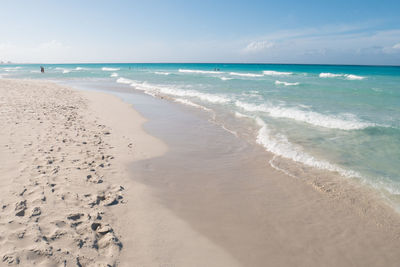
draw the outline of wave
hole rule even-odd
[[[207,102],[216,103],[226,103],[230,101],[230,100],[223,96],[205,93],[203,93],[193,90],[187,90],[189,91],[173,88],[162,87],[158,89],[160,92],[165,94],[183,97],[195,97]]]
[[[86,68],[81,67],[77,67],[73,70],[79,71],[82,70],[86,70]]]
[[[184,73],[193,73],[208,74],[219,74],[224,72],[216,71],[209,71],[197,70],[183,69],[179,69],[179,72]]]
[[[62,71],[63,74],[66,74],[71,72],[72,70],[59,67],[57,67],[54,69]]]
[[[166,75],[166,76],[171,74],[167,72],[163,72],[157,71],[153,73],[156,73],[154,74],[162,75]]]
[[[231,72],[228,74],[235,76],[250,77],[262,77],[265,75],[261,74],[247,73],[239,73],[235,72]]]
[[[240,118],[251,118],[251,116],[246,115],[242,113],[235,111],[235,117]]]
[[[214,103],[226,103],[231,101],[227,98],[225,96],[206,93],[202,93],[195,90],[184,90],[179,88],[175,88],[170,86],[164,86],[151,84],[144,82],[135,81],[121,77],[115,82],[125,84],[129,84],[136,89],[146,92],[157,93],[181,97],[194,97],[207,102]]]
[[[126,84],[131,84],[135,81],[121,77],[116,80],[117,83]]]
[[[231,80],[234,78],[222,77],[220,77],[220,79],[224,81]]]
[[[264,76],[265,75],[275,76],[290,75],[294,73],[290,72],[282,72],[267,70],[268,71],[263,71]]]
[[[3,67],[2,69],[7,72],[19,71],[17,70],[22,69],[22,67],[18,66],[16,67]]]
[[[330,171],[337,172],[343,176],[348,177],[362,177],[358,173],[350,170],[346,170],[340,167],[323,160],[317,159],[302,150],[302,148],[293,144],[288,141],[287,137],[281,134],[277,134],[276,136],[272,136],[270,130],[265,122],[260,118],[256,116],[255,121],[260,127],[258,132],[256,141],[261,145],[268,151],[283,158],[289,159],[306,165],[312,167],[316,168]]]
[[[325,73],[320,73],[319,76],[321,78],[331,78],[344,76],[341,74]]]
[[[178,98],[173,101],[177,102],[190,106],[201,109],[206,111],[210,111],[212,110],[201,105],[199,105],[188,100],[186,99]]]
[[[281,81],[276,80],[275,83],[277,85],[281,85],[290,86],[299,85],[299,82],[295,82],[293,83]]]
[[[362,80],[366,78],[366,77],[356,75],[349,74],[345,75],[346,77],[346,79],[351,80]]]
[[[377,126],[373,123],[364,122],[360,121],[353,115],[347,114],[345,118],[330,115],[326,115],[311,111],[306,111],[295,108],[283,107],[279,106],[257,105],[246,103],[240,101],[236,101],[235,105],[247,111],[252,112],[260,112],[267,113],[270,117],[291,119],[316,126],[327,128],[345,130],[353,130],[364,129],[368,127]]]
[[[115,72],[111,74],[110,77],[118,77],[118,73],[115,73]]]
[[[320,73],[319,76],[321,78],[329,78],[344,77],[349,80],[362,80],[366,78],[366,77],[350,74],[342,74],[324,73]]]
[[[112,68],[108,67],[104,67],[100,70],[105,71],[117,71],[121,69],[119,68]]]

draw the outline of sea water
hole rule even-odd
[[[244,128],[252,132],[250,135],[258,145],[280,158],[290,160],[317,169],[335,172],[345,177],[358,179],[367,183],[390,198],[395,199],[400,196],[400,67],[388,66],[292,65],[268,64],[62,64],[44,65],[46,73],[40,73],[40,65],[0,65],[0,78],[20,78],[43,79],[59,81],[84,81],[111,82],[118,86],[126,86],[153,96],[162,96],[178,103],[206,112],[225,129],[239,137]]]

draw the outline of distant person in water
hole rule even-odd
[[[42,73],[46,72],[44,71],[44,67],[42,66],[40,66],[41,72]]]

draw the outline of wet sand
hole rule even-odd
[[[137,162],[130,168],[136,180],[150,187],[161,204],[190,225],[196,231],[224,249],[243,266],[398,266],[400,259],[398,251],[400,244],[400,234],[399,216],[372,192],[350,181],[340,180],[333,182],[336,178],[323,173],[313,173],[314,177],[309,179],[294,178],[272,168],[268,163],[272,156],[259,147],[224,130],[219,126],[207,120],[208,115],[188,107],[138,94],[134,96],[120,95],[127,101],[134,104],[134,108],[150,120],[144,126],[146,131],[166,142],[170,149],[163,157]]]

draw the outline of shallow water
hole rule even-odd
[[[132,179],[149,187],[157,202],[186,223],[189,227],[227,252],[244,266],[265,266],[265,262],[270,262],[277,266],[349,266],[356,262],[362,265],[378,265],[382,258],[396,261],[398,257],[397,244],[393,245],[388,238],[394,231],[388,231],[389,227],[396,226],[387,216],[386,209],[370,209],[376,204],[372,195],[360,195],[358,190],[347,190],[345,179],[328,179],[329,183],[337,184],[335,195],[334,199],[316,190],[301,179],[292,178],[270,167],[267,162],[274,156],[254,141],[252,120],[245,122],[232,116],[215,111],[219,115],[200,109],[194,109],[190,106],[176,104],[167,99],[157,98],[138,92],[129,86],[116,86],[111,82],[94,82],[67,82],[75,87],[84,89],[105,90],[132,104],[136,110],[149,120],[143,125],[146,132],[164,141],[168,147],[167,153],[160,157],[133,162],[130,166],[130,174]],[[155,220],[156,226],[163,230],[168,222]],[[349,205],[356,197],[367,201]],[[359,210],[368,211],[368,217],[358,216]],[[187,239],[183,241],[196,244],[196,240]],[[287,170],[292,170],[294,164],[289,164]],[[382,232],[375,227],[378,222]],[[231,128],[238,130],[235,136]],[[162,245],[170,245],[162,240]],[[179,255],[180,258],[188,255]],[[221,122],[225,123],[223,128]]]
[[[195,109],[203,110],[213,122],[219,124],[222,128],[241,138],[258,143],[266,150],[278,156],[277,160],[292,160],[315,168],[337,172],[344,176],[357,178],[373,186],[394,201],[400,194],[400,67],[351,66],[297,65],[223,64],[85,64],[71,65],[45,65],[46,74],[38,73],[39,65],[0,66],[0,77],[39,78],[80,82],[100,82],[142,91],[148,94],[167,97],[171,100]]]

